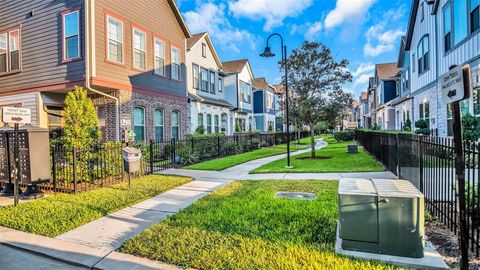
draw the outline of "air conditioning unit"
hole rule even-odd
[[[424,195],[409,182],[402,180],[387,180],[341,179],[338,196],[339,202],[339,233],[342,240],[342,249],[416,258],[422,258],[424,254]]]

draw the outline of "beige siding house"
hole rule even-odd
[[[230,110],[233,106],[226,101],[226,94],[224,84],[225,77],[227,74],[222,71],[222,64],[209,37],[208,33],[197,33],[187,40],[186,66],[187,70],[187,86],[190,102],[190,119],[191,117],[190,133],[196,133],[201,132],[209,134],[222,132],[228,135],[234,134],[230,123]]]

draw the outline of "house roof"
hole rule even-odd
[[[397,66],[398,68],[402,68],[404,59],[405,51],[406,40],[406,36],[402,36],[400,42],[400,48],[398,58]]]
[[[241,60],[236,60],[224,62],[222,62],[222,69],[228,73],[241,73],[244,67],[247,66],[247,68],[251,76],[252,80],[255,78],[253,72],[249,63],[248,59],[239,59]]]
[[[376,77],[382,80],[391,78],[395,76],[398,72],[400,70],[397,66],[397,62],[394,62],[390,63],[376,64],[375,69]]]
[[[405,50],[408,51],[410,50],[413,34],[415,24],[419,7],[420,3],[420,1],[424,1],[422,0],[413,0],[412,3],[410,14],[409,21],[407,29],[407,34]],[[426,4],[431,5],[433,5],[432,12],[432,14],[436,14],[438,10],[440,1],[438,0],[427,0]]]
[[[368,92],[364,91],[366,92],[361,92],[360,100],[363,101],[369,100],[368,99]]]
[[[254,87],[258,89],[267,89],[269,86],[268,82],[267,82],[265,77],[260,77],[262,78],[258,78],[254,79],[253,84]]]
[[[192,37],[187,39],[187,51],[190,51],[193,47],[199,43],[204,37],[206,41],[219,68],[223,67],[222,66],[222,62],[221,62],[213,44],[207,32],[203,32],[195,34]]]
[[[189,38],[191,37],[191,34],[188,27],[185,22],[179,10],[175,0],[167,0],[167,1],[172,9],[176,18],[180,25],[186,37]]]
[[[197,101],[208,104],[216,105],[226,107],[231,109],[233,107],[230,103],[226,101],[221,99],[217,99],[209,97],[201,96],[197,94],[194,94],[190,93],[189,95],[192,100]]]
[[[272,86],[275,88],[275,93],[278,94],[283,94],[284,92],[284,84],[276,84]]]

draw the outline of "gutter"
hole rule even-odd
[[[86,89],[92,92],[97,94],[115,100],[115,112],[116,116],[115,127],[115,132],[116,142],[120,141],[120,119],[119,100],[117,97],[104,93],[91,87],[90,78],[90,27],[91,27],[89,19],[90,17],[91,0],[85,0],[85,21],[86,25],[85,29],[85,56],[86,54],[85,61],[85,73],[86,77],[85,84]]]

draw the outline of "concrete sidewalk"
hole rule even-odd
[[[0,268],[9,270],[52,269],[88,269],[123,270],[145,270],[150,269],[173,270],[180,270],[181,268],[163,263],[129,255],[102,248],[96,248],[42,236],[27,233],[3,227],[0,227]]]

